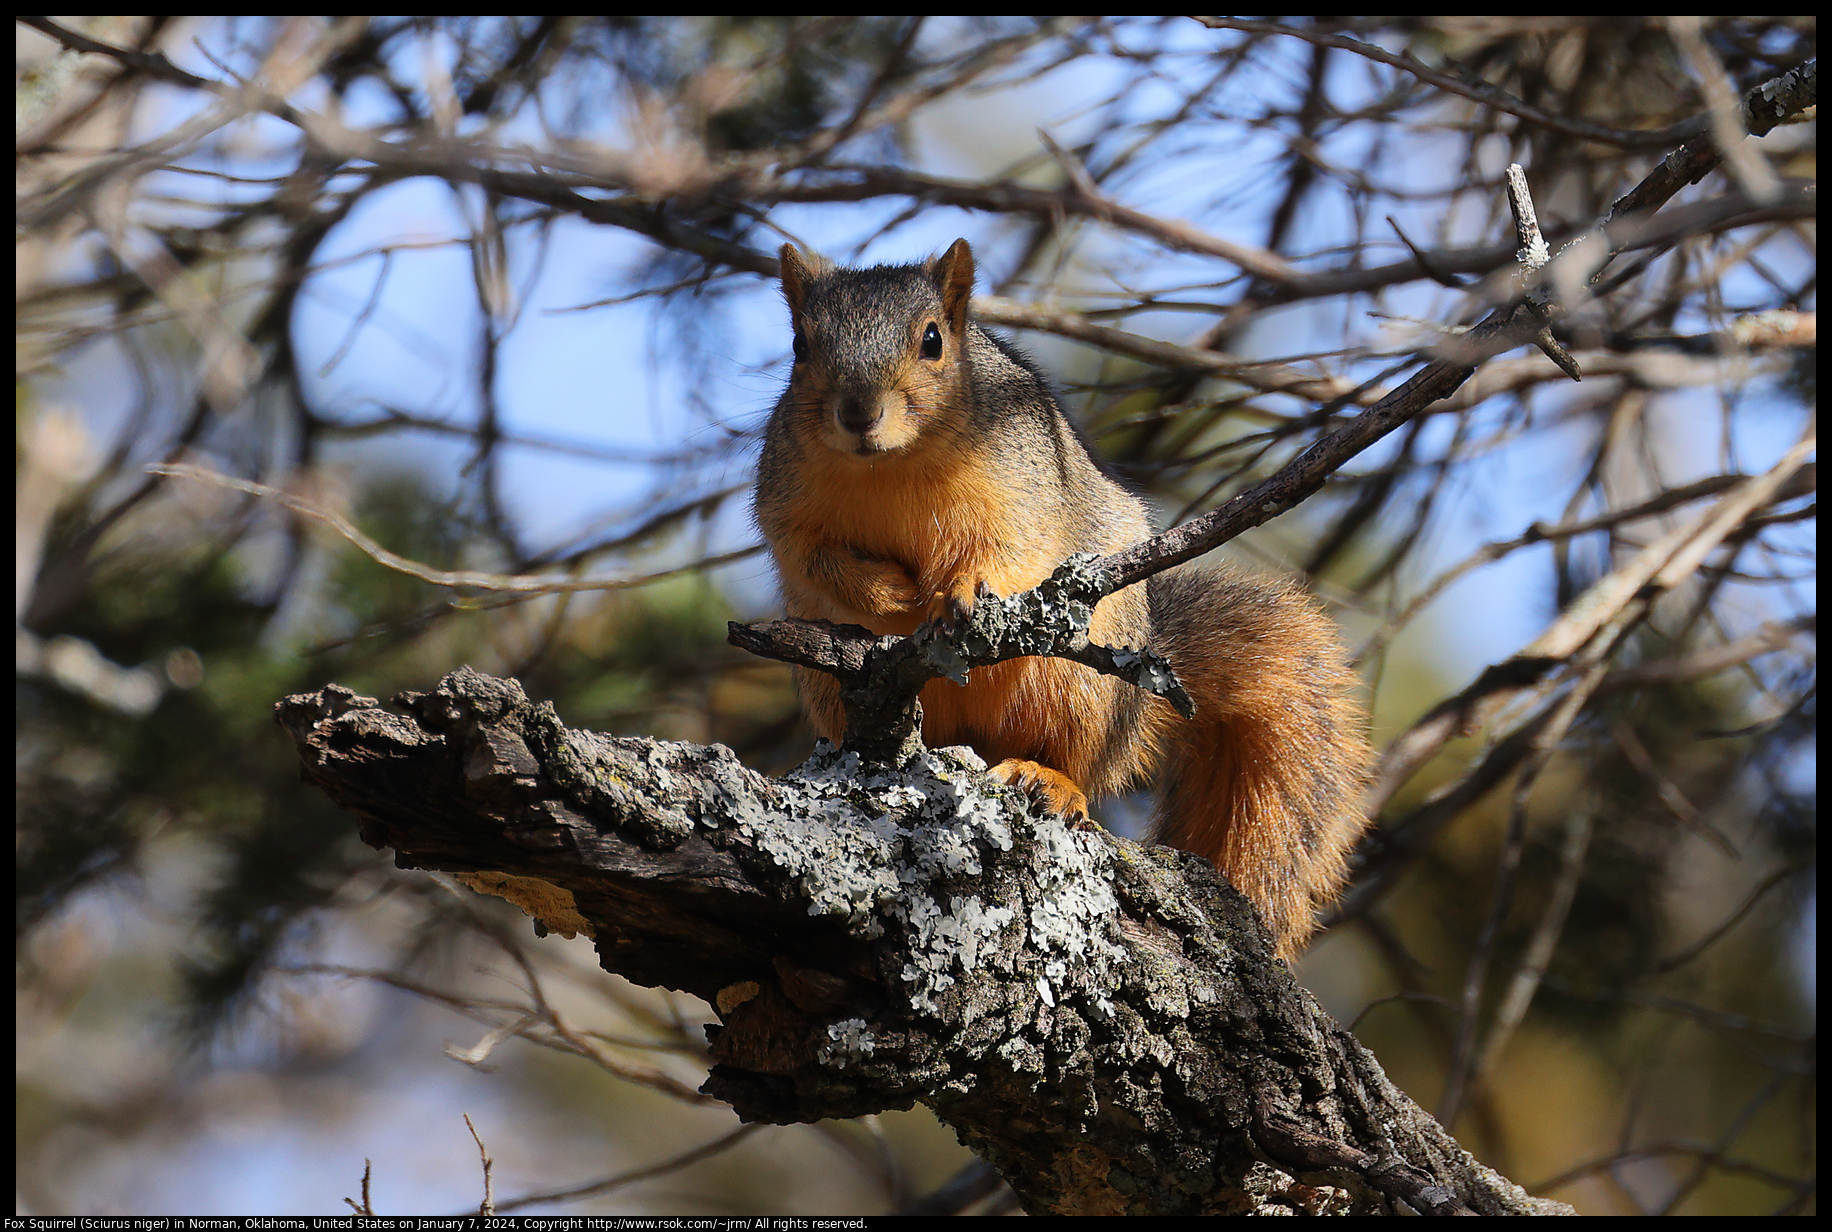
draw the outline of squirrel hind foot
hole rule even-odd
[[[1000,762],[989,771],[989,775],[997,781],[1019,789],[1046,806],[1050,812],[1060,814],[1075,824],[1089,823],[1087,796],[1075,782],[1063,773],[1034,761],[1012,758]]]

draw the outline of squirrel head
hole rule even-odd
[[[797,436],[842,454],[869,459],[913,449],[925,435],[963,421],[968,409],[967,329],[975,263],[968,243],[960,238],[942,256],[918,265],[852,269],[831,267],[785,243],[781,251],[781,278],[794,330],[794,366],[785,405]]]

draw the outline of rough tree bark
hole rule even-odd
[[[358,817],[365,842],[394,849],[399,867],[450,870],[475,889],[514,901],[549,931],[592,936],[604,968],[640,983],[695,993],[717,1009],[709,1090],[751,1121],[796,1122],[926,1104],[1002,1174],[1031,1213],[1570,1213],[1486,1169],[1388,1081],[1377,1061],[1290,979],[1249,903],[1199,858],[1068,826],[986,779],[970,750],[921,751],[900,769],[861,763],[857,754],[826,749],[780,781],[746,770],[728,749],[570,731],[515,683],[461,669],[428,694],[402,694],[399,715],[336,685],[279,703],[276,717],[297,742],[305,777]]]

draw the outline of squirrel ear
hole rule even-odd
[[[931,273],[941,298],[944,313],[953,332],[957,335],[964,332],[969,302],[973,287],[975,270],[973,257],[969,244],[964,238],[960,238],[932,265]]]
[[[784,296],[793,316],[799,316],[805,296],[807,284],[815,277],[808,260],[795,245],[786,242],[780,250],[780,274]]]

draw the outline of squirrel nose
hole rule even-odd
[[[874,397],[849,396],[841,397],[838,403],[836,417],[840,426],[847,431],[856,434],[862,434],[878,423],[883,417],[883,407],[881,399]]]

